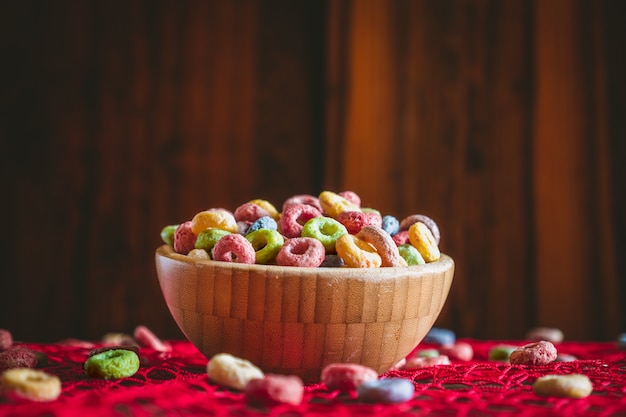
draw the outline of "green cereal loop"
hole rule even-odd
[[[501,345],[497,345],[490,349],[488,354],[489,360],[495,361],[499,361],[508,362],[510,358],[512,352],[518,348],[515,346]]]
[[[163,228],[160,234],[162,241],[166,244],[172,246],[174,245],[174,237],[176,229],[179,225],[168,225]]]
[[[338,221],[330,217],[316,217],[307,221],[304,225],[301,234],[302,237],[308,237],[317,239],[322,243],[325,249],[326,253],[335,253],[335,243],[339,237],[348,233],[346,227]]]
[[[138,370],[140,366],[140,361],[138,355],[131,350],[125,349],[112,349],[97,354],[90,357],[85,361],[84,366],[85,374],[91,378],[108,379],[119,379],[129,377],[135,374]]]
[[[195,245],[195,249],[203,249],[210,254],[213,248],[218,241],[223,237],[232,233],[223,229],[213,228],[208,228],[199,234],[196,239]]]
[[[421,265],[426,263],[423,257],[415,247],[409,244],[404,244],[397,246],[401,257],[405,259],[405,260],[409,266],[414,265]]]
[[[284,243],[284,238],[278,231],[269,229],[259,229],[245,236],[247,240],[251,243],[256,253],[255,256],[255,260],[257,264],[268,264],[274,261],[277,255]]]
[[[416,355],[417,357],[428,358],[432,358],[439,357],[440,355],[439,351],[436,349],[423,349],[418,351]]]

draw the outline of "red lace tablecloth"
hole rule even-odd
[[[609,417],[626,416],[626,351],[617,349],[614,343],[581,343],[569,342],[556,345],[560,352],[575,355],[579,360],[534,367],[510,365],[487,360],[489,348],[499,343],[523,344],[515,341],[504,342],[467,340],[474,348],[475,355],[473,361],[419,369],[389,372],[384,376],[399,376],[415,382],[415,397],[409,402],[393,405],[359,403],[354,397],[327,390],[322,384],[307,385],[303,403],[298,407],[285,405],[262,409],[246,405],[243,394],[217,386],[209,380],[205,372],[207,360],[190,343],[172,341],[173,352],[161,353],[141,347],[142,367],[133,377],[115,381],[89,379],[83,374],[82,367],[90,348],[56,344],[25,344],[48,355],[48,364],[43,369],[62,378],[63,392],[57,400],[49,403],[32,402],[8,393],[0,393],[0,417],[11,416],[32,417],[79,416],[135,417],[150,416],[280,416],[284,417],[307,416],[402,416],[417,415],[440,416],[598,416]],[[595,389],[591,396],[583,399],[542,397],[533,393],[531,385],[536,378],[549,373],[583,373],[590,378]]]

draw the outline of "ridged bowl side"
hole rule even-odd
[[[266,372],[297,375],[307,381],[317,381],[324,366],[334,362],[350,362],[363,364],[383,373],[413,350],[433,325],[447,298],[454,275],[454,261],[445,254],[439,261],[421,266],[367,269],[345,268],[306,268],[239,264],[197,260],[176,253],[165,244],[155,252],[157,275],[168,308],[184,335],[207,357],[223,352],[247,359]]]

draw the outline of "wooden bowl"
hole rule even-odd
[[[265,372],[296,375],[306,382],[319,381],[321,371],[328,363],[351,362],[368,366],[381,373],[390,369],[413,350],[431,328],[443,307],[453,280],[454,261],[444,254],[439,261],[420,266],[366,269],[348,268],[310,268],[239,264],[195,259],[176,253],[165,244],[156,250],[156,269],[162,291],[171,314],[186,337],[207,357],[224,352],[249,360]]]

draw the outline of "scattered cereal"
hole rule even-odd
[[[132,376],[139,370],[140,362],[138,355],[133,350],[125,348],[118,349],[110,349],[102,351],[98,351],[89,357],[84,363],[85,374],[92,378],[105,379],[109,380],[120,379]]]
[[[472,346],[466,342],[458,341],[451,345],[444,345],[439,348],[439,352],[444,355],[447,355],[451,359],[455,360],[468,361],[472,360],[474,354]]]
[[[4,389],[14,391],[20,396],[30,400],[43,402],[56,400],[61,393],[62,387],[59,377],[42,371],[28,368],[13,368],[2,373],[1,378],[1,384]]]
[[[555,347],[551,342],[545,341],[540,341],[524,345],[514,350],[510,355],[509,360],[511,364],[534,365],[544,365],[553,362],[557,357],[557,351]]]
[[[536,394],[546,396],[553,396],[575,398],[577,399],[586,397],[591,394],[593,390],[593,386],[590,380],[586,375],[580,374],[569,374],[567,375],[546,375],[537,379],[533,384],[533,390]]]
[[[13,343],[13,340],[12,335],[10,331],[5,329],[0,329],[0,352],[3,351],[7,350],[12,347]]]
[[[147,327],[142,325],[138,325],[135,329],[133,333],[134,338],[141,346],[148,347],[160,352],[167,352],[171,351],[171,346],[163,341]]]
[[[441,355],[430,357],[418,357],[418,356],[407,359],[407,360],[402,369],[412,369],[429,367],[434,366],[446,365],[450,365],[451,363],[448,356],[439,354]]]
[[[359,400],[366,402],[381,403],[387,404],[396,403],[400,403],[408,401],[414,397],[415,387],[413,383],[407,379],[394,377],[375,380],[365,381],[358,386],[357,390]]]
[[[37,356],[35,352],[28,348],[19,346],[15,346],[5,351],[0,352],[0,372],[14,368],[35,368],[37,365]]]
[[[451,330],[442,328],[433,327],[427,333],[423,340],[424,343],[439,345],[453,345],[456,341],[456,337],[455,333]]]
[[[509,362],[511,353],[519,347],[517,346],[503,344],[499,344],[489,349],[488,359],[494,361]]]
[[[244,390],[249,382],[255,379],[262,379],[265,375],[261,370],[249,361],[232,355],[227,353],[220,353],[213,356],[209,361],[207,365],[207,373],[210,379],[220,385],[238,390]]]
[[[302,401],[304,393],[304,386],[302,381],[299,377],[291,375],[280,375],[268,374],[264,376],[266,377],[253,379],[248,382],[245,387],[245,394],[247,402],[251,404],[271,405],[284,404],[299,405]]]
[[[564,335],[562,331],[557,328],[545,327],[537,327],[528,331],[526,335],[526,339],[530,341],[548,341],[552,343],[561,343],[564,339]]]
[[[378,374],[375,370],[363,365],[352,363],[334,363],[325,366],[322,371],[321,376],[321,382],[325,384],[327,388],[332,390],[336,389],[342,391],[351,391],[357,389],[360,385],[366,381],[378,380]]]

